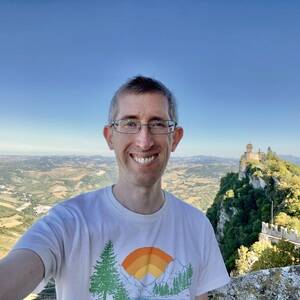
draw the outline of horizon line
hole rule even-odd
[[[57,157],[57,156],[64,157],[64,156],[77,157],[81,156],[90,157],[95,156],[107,158],[115,158],[115,154],[109,155],[98,154],[88,153],[61,153],[53,154],[42,153],[44,154],[39,153],[33,154],[35,153],[29,153],[31,154],[25,153],[13,153],[15,154],[0,153],[0,157],[7,156],[15,156],[38,157],[50,157],[48,156]],[[193,155],[174,155],[170,156],[170,159],[175,158],[185,158],[200,157],[198,156],[205,157],[213,158],[232,159],[239,159],[236,157],[230,157],[213,155],[201,154],[197,154]]]
[[[33,154],[35,153],[13,153],[15,154],[1,153],[0,151],[0,157],[16,157],[20,156],[25,157],[96,157],[111,158],[115,158],[115,154],[109,155],[98,154],[92,153],[58,153],[54,154],[44,153],[43,154],[39,153]],[[193,158],[198,157],[217,158],[224,159],[231,160],[229,159],[236,160],[240,159],[240,157],[230,156],[206,155],[208,154],[206,154],[197,154],[193,155],[174,155],[170,156],[170,159],[175,158]],[[291,154],[276,154],[280,157],[281,156],[288,156],[293,158],[300,159],[300,156],[295,155]]]

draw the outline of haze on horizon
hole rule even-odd
[[[102,137],[102,129],[106,122],[109,103],[114,91],[127,79],[138,74],[154,77],[167,85],[174,93],[178,101],[180,124],[185,129],[185,136],[174,156],[209,155],[238,158],[245,150],[245,145],[251,142],[256,150],[266,151],[269,145],[277,154],[288,154],[300,157],[300,86],[300,3],[295,1],[191,1],[185,2],[163,1],[113,1],[109,3],[59,0],[38,2],[17,0],[0,2],[0,154],[30,154],[34,155],[87,154],[112,155]]]

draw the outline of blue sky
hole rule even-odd
[[[266,150],[269,145],[278,153],[300,156],[300,1],[167,1],[124,0],[114,1],[88,1],[46,0],[8,1],[0,0],[0,154],[111,154],[102,137],[102,128],[105,124],[110,99],[119,85],[134,75],[141,74],[161,80],[173,91],[178,101],[180,122],[185,130],[185,136],[177,151],[176,155],[195,155],[202,154],[229,157],[239,157],[250,140],[256,149]]]

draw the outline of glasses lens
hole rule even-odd
[[[150,122],[149,121],[149,126],[151,133],[156,134],[165,134],[173,131],[173,127],[170,123],[172,121],[159,120],[155,120]]]
[[[131,119],[128,119],[124,120],[120,120],[116,123],[116,127],[117,131],[121,132],[122,133],[136,133],[139,131],[140,127],[141,126],[139,121],[137,120]]]

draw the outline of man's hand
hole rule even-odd
[[[44,272],[44,267],[43,263],[41,259],[37,254],[30,250],[24,249],[11,251],[4,259],[0,260],[0,300],[17,300],[22,299],[26,296],[42,281]]]
[[[206,293],[200,296],[198,296],[194,299],[197,300],[207,300],[208,298],[208,294]]]

